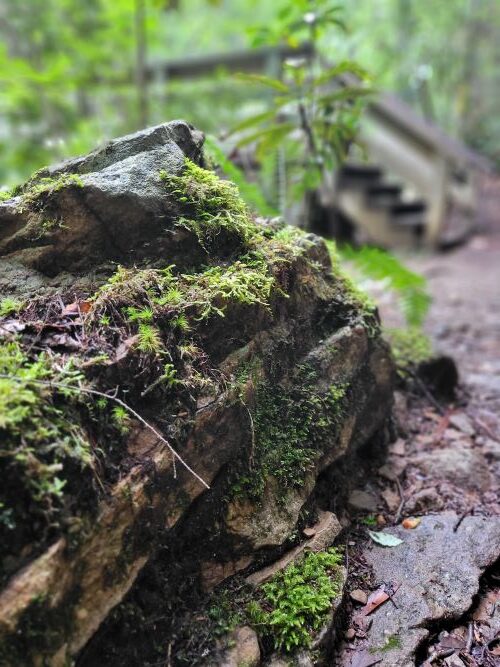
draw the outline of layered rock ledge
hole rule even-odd
[[[156,572],[169,549],[180,568],[189,561],[190,588],[207,592],[236,573],[252,574],[300,542],[300,530],[316,521],[314,490],[318,476],[367,443],[384,426],[392,400],[393,365],[373,308],[367,306],[331,259],[323,240],[277,222],[256,219],[242,202],[235,187],[204,168],[201,134],[179,120],[113,141],[104,149],[39,172],[0,205],[0,431],[2,435],[0,507],[0,663],[7,665],[125,664],[118,647],[106,649],[100,626],[120,617],[123,600],[141,586],[140,571]],[[161,635],[157,651],[169,651],[171,664],[186,664],[175,652],[175,641]],[[148,664],[138,653],[127,664]]]

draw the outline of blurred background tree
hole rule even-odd
[[[0,184],[12,185],[46,163],[87,150],[113,136],[180,116],[208,131],[219,132],[262,107],[253,90],[221,72],[195,81],[145,81],[146,64],[248,47],[256,42],[255,24],[268,27],[260,42],[271,43],[280,40],[279,9],[303,4],[303,0],[284,0],[271,3],[266,0],[87,0],[0,0]],[[327,33],[320,41],[320,48],[329,62],[354,59],[372,73],[376,87],[395,91],[446,130],[500,162],[500,118],[496,112],[500,101],[500,3],[496,0],[359,0],[355,3],[339,2],[349,33]]]

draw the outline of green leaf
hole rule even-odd
[[[403,543],[403,540],[391,534],[382,532],[377,532],[368,530],[368,533],[371,539],[378,544],[385,547],[394,547],[399,545]]]
[[[283,82],[281,80],[272,78],[264,75],[244,73],[238,73],[234,76],[240,80],[262,85],[268,87],[272,88],[280,92],[285,93],[289,92],[289,87]]]
[[[345,73],[351,73],[362,79],[366,79],[369,78],[368,71],[353,61],[342,61],[342,62],[332,67],[327,69],[315,78],[314,78],[312,82],[314,86],[320,86]]]
[[[254,115],[249,117],[232,127],[229,134],[233,134],[261,124],[267,121],[275,119],[276,111],[274,108],[273,110]]]
[[[374,88],[363,87],[347,86],[335,91],[319,96],[316,102],[321,106],[325,106],[334,102],[349,101],[359,98],[365,97],[373,94],[376,92]]]
[[[275,145],[288,134],[296,128],[295,124],[291,122],[281,123],[277,125],[259,130],[241,139],[237,144],[237,146],[243,146],[255,142],[263,143],[263,141],[267,142],[266,145]]]

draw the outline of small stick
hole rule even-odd
[[[474,624],[472,621],[469,623],[468,630],[468,634],[466,647],[466,651],[469,655],[471,650],[473,641],[473,636]]]
[[[406,500],[405,501],[403,490],[399,479],[396,475],[395,479],[400,497],[401,501],[395,516],[395,523],[398,523],[399,520],[405,504]]]

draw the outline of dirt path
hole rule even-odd
[[[377,475],[351,497],[351,509],[359,524],[349,544],[352,598],[350,603],[348,631],[333,664],[351,667],[429,665],[471,667],[500,665],[500,517],[499,488],[500,472],[500,221],[490,217],[480,233],[465,246],[446,254],[411,258],[411,267],[427,276],[433,301],[426,328],[437,352],[454,357],[460,373],[460,388],[453,403],[436,405],[422,396],[399,394],[397,400],[400,437],[390,448],[388,460]],[[366,537],[367,528],[396,536],[402,542],[394,547],[382,547]],[[371,595],[378,608],[366,615],[365,595]],[[381,307],[386,321],[395,320],[390,302]]]

